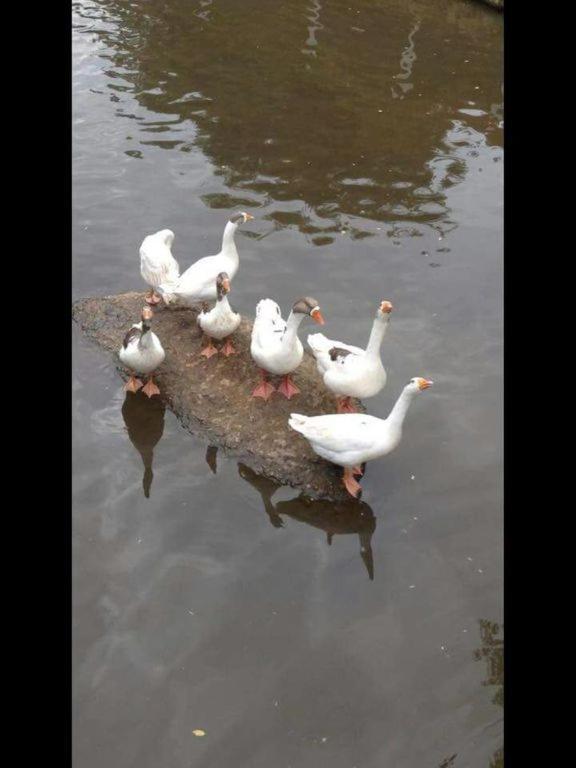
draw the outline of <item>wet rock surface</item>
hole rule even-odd
[[[341,484],[341,470],[315,455],[303,437],[289,428],[288,417],[291,412],[315,415],[335,412],[335,400],[325,388],[316,368],[314,358],[307,352],[293,379],[302,392],[289,401],[276,393],[266,402],[250,396],[259,379],[258,370],[250,355],[250,338],[252,322],[244,318],[233,339],[237,353],[227,357],[219,353],[208,359],[201,356],[202,335],[196,321],[200,308],[168,308],[161,304],[155,310],[152,328],[160,339],[166,352],[166,359],[154,375],[163,400],[188,430],[245,462],[248,466],[278,483],[302,489],[310,498],[345,499],[347,495]],[[133,292],[114,296],[80,299],[73,304],[73,317],[88,338],[113,355],[121,376],[126,380],[129,374],[117,357],[125,332],[139,320],[145,294]],[[304,329],[301,334],[302,339],[308,331]]]

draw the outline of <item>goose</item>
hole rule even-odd
[[[125,336],[119,354],[120,360],[132,373],[125,387],[125,391],[136,392],[140,389],[149,397],[160,394],[160,390],[154,382],[152,374],[165,359],[165,352],[157,336],[151,331],[149,322],[153,316],[152,310],[148,307],[143,307],[141,317],[141,322],[132,326]],[[145,375],[149,375],[148,381],[144,387],[142,382],[134,376],[134,372]]]
[[[148,304],[155,305],[162,300],[154,291],[161,283],[174,282],[178,280],[180,272],[179,264],[170,252],[174,239],[174,233],[167,228],[145,237],[140,247],[140,270],[142,278],[150,287],[150,291],[145,299]]]
[[[201,301],[215,301],[217,297],[216,284],[216,279],[219,273],[224,272],[228,274],[230,281],[234,278],[239,266],[239,257],[234,238],[237,230],[240,225],[255,218],[248,213],[242,212],[232,216],[227,223],[223,234],[221,251],[217,255],[201,258],[193,264],[174,281],[167,281],[157,287],[167,305],[179,299],[186,303],[191,303]]]
[[[375,316],[366,350],[337,341],[330,340],[320,333],[308,335],[307,340],[316,360],[317,367],[326,387],[337,396],[337,413],[353,413],[357,412],[350,398],[368,398],[377,394],[385,385],[387,376],[380,357],[380,348],[387,329],[389,320],[393,307],[390,301],[382,300]]]
[[[299,326],[305,316],[310,316],[316,323],[325,324],[317,301],[317,300],[308,296],[295,301],[287,321],[283,321],[280,308],[277,303],[270,299],[261,299],[256,308],[256,316],[252,330],[250,351],[253,359],[260,368],[261,380],[252,393],[252,397],[261,397],[265,400],[269,399],[275,389],[268,379],[268,374],[282,375],[283,379],[277,391],[288,399],[301,392],[291,379],[290,375],[301,363],[304,351],[297,334]]]
[[[200,354],[208,358],[218,353],[218,349],[212,344],[212,339],[226,339],[225,343],[220,350],[226,356],[236,353],[230,338],[237,329],[241,321],[241,316],[231,309],[227,295],[230,291],[230,282],[229,275],[225,272],[221,272],[216,278],[216,286],[217,300],[215,305],[210,311],[206,309],[198,315],[197,323],[208,338],[208,344]]]
[[[333,414],[310,417],[296,413],[291,414],[288,422],[290,427],[304,436],[309,442],[313,450],[321,457],[344,468],[343,483],[347,491],[355,498],[360,498],[362,489],[355,476],[363,476],[364,470],[363,465],[369,460],[386,455],[399,445],[402,435],[402,425],[408,409],[415,395],[431,386],[433,382],[421,377],[414,377],[404,388],[388,417],[383,419],[369,415],[357,413]]]

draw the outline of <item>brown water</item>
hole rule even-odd
[[[385,416],[408,378],[423,374],[437,383],[413,404],[399,450],[367,467],[362,503],[339,505],[308,501],[290,488],[279,488],[185,432],[157,400],[125,399],[113,362],[74,332],[74,768],[497,768],[502,757],[502,16],[467,0],[294,0],[284,3],[261,0],[75,2],[73,20],[74,132],[74,296],[142,289],[137,250],[144,235],[167,226],[176,232],[174,252],[182,265],[217,250],[225,220],[239,206],[257,217],[237,238],[242,263],[234,285],[234,304],[248,315],[264,295],[285,307],[306,292],[320,298],[330,337],[364,344],[377,301],[390,298],[396,307],[382,353],[389,377],[385,391],[368,403],[371,414]]]

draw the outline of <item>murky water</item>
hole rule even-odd
[[[362,504],[311,503],[289,488],[279,488],[186,433],[158,401],[126,400],[112,361],[74,333],[74,768],[425,768],[495,768],[502,763],[502,17],[480,4],[458,0],[294,0],[282,3],[263,0],[144,0],[74,3],[74,295],[79,296],[142,289],[137,250],[145,234],[167,226],[176,232],[175,254],[182,264],[216,251],[227,215],[240,206],[258,218],[237,237],[242,263],[234,285],[234,305],[250,315],[259,297],[270,296],[286,307],[306,292],[320,298],[330,337],[364,344],[376,302],[385,297],[396,307],[382,353],[390,377],[385,390],[368,404],[372,414],[384,416],[411,375],[430,376],[437,384],[413,404],[399,450],[367,468]]]

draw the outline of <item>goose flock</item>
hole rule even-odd
[[[401,441],[403,421],[414,396],[430,387],[433,382],[422,377],[415,377],[405,386],[388,417],[383,419],[358,412],[353,400],[373,397],[385,387],[387,375],[380,357],[380,348],[387,330],[393,306],[390,301],[382,300],[377,308],[369,338],[365,349],[327,338],[321,333],[311,334],[306,338],[325,386],[335,397],[336,413],[316,416],[292,413],[288,421],[290,427],[305,437],[317,455],[343,468],[343,483],[350,496],[360,498],[362,489],[357,479],[363,476],[366,462],[390,453]],[[152,376],[166,356],[159,338],[151,329],[154,306],[162,302],[168,307],[172,304],[191,305],[202,302],[203,308],[196,320],[207,341],[199,354],[208,359],[219,353],[228,356],[236,353],[231,338],[241,323],[241,316],[233,310],[228,301],[232,281],[239,269],[239,256],[235,242],[235,234],[238,228],[255,217],[242,211],[232,216],[225,225],[220,253],[199,259],[180,275],[180,266],[171,253],[175,233],[166,229],[145,237],[140,249],[140,274],[150,289],[139,321],[126,333],[119,354],[120,361],[132,373],[124,389],[130,392],[141,390],[150,398],[161,393]],[[301,393],[291,377],[303,360],[304,348],[298,336],[300,324],[307,318],[322,326],[325,322],[317,299],[307,296],[294,302],[286,321],[278,304],[269,297],[258,302],[252,330],[250,353],[260,372],[260,381],[251,393],[252,398],[270,399],[274,392],[289,399]],[[271,375],[282,379],[277,388],[270,380]],[[136,375],[148,377],[145,385]]]

